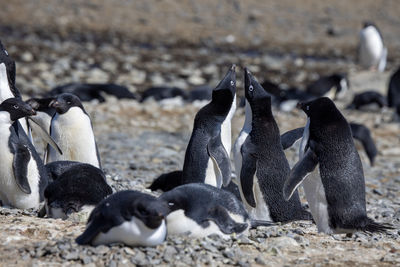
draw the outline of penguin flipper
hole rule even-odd
[[[295,165],[291,171],[289,177],[285,182],[283,188],[283,196],[287,202],[291,197],[297,188],[303,181],[306,178],[308,174],[312,172],[318,164],[318,159],[315,153],[310,149],[308,149],[303,158],[298,162]]]
[[[207,219],[212,221],[217,224],[220,230],[225,234],[240,233],[246,230],[249,224],[245,223],[239,223],[233,220],[230,216],[228,212],[223,206],[217,205],[209,210]]]
[[[218,134],[213,137],[212,137],[207,146],[207,150],[208,154],[218,166],[220,172],[222,177],[222,183],[225,187],[226,186],[230,183],[231,179],[231,167],[230,160],[229,156],[222,143],[220,134]]]
[[[281,135],[281,143],[284,150],[291,147],[298,139],[302,138],[304,130],[304,127],[299,127],[301,128],[298,128],[288,131]]]
[[[371,166],[373,166],[374,160],[376,156],[378,153],[374,141],[371,136],[370,131],[367,127],[361,124],[350,123],[350,125],[352,133],[353,138],[359,140],[362,144],[365,151],[370,161]]]
[[[13,170],[15,179],[18,186],[24,193],[29,194],[31,193],[31,189],[29,183],[27,175],[28,171],[28,164],[31,158],[31,156],[28,148],[22,144],[20,143],[12,143],[13,149],[14,149]]]
[[[102,231],[102,224],[99,220],[93,219],[95,220],[91,221],[83,233],[79,236],[75,240],[77,244],[82,245],[91,244],[91,243],[96,236],[101,232],[105,232],[107,231]]]
[[[242,166],[240,175],[239,180],[240,178],[240,184],[244,196],[246,201],[251,207],[255,208],[256,206],[255,198],[253,189],[254,177],[256,170],[256,164],[257,160],[251,152],[252,145],[249,138],[247,136],[246,140],[242,146],[241,150],[242,156]]]
[[[57,144],[45,129],[38,123],[33,119],[29,117],[28,118],[29,120],[36,124],[39,128],[40,129],[39,134],[43,140],[49,144],[55,149],[62,155],[63,154],[61,149],[60,148]]]

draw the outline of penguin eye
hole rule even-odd
[[[253,92],[251,91],[253,91],[253,86],[251,84],[249,87],[249,91]]]
[[[231,86],[234,86],[234,81],[231,80],[230,83]]]
[[[143,207],[139,207],[138,210],[139,214],[143,216],[147,216],[149,214],[147,210]]]
[[[15,105],[13,105],[14,110],[15,109],[19,109],[19,107],[16,103]]]
[[[175,203],[171,202],[170,202],[167,204],[171,207],[175,205]]]
[[[69,101],[67,101],[67,104],[70,105],[72,103]]]

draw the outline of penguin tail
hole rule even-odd
[[[169,191],[183,184],[182,177],[182,173],[184,173],[180,170],[181,171],[174,171],[167,173],[163,174],[156,178],[153,182],[148,188],[152,191],[160,190],[164,192],[165,192]]]
[[[380,233],[386,233],[387,230],[393,230],[394,228],[393,226],[387,223],[378,223],[373,220],[369,218],[366,218],[365,226],[364,224],[361,228],[362,231],[373,233],[375,232]]]
[[[251,220],[250,223],[250,228],[253,229],[254,229],[261,226],[268,227],[278,225],[275,223],[270,221],[258,220]]]

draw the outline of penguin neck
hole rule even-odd
[[[251,131],[252,127],[252,112],[251,107],[248,101],[246,99],[245,106],[245,119],[244,124],[242,130],[243,131],[247,132],[247,133]]]
[[[230,90],[216,90],[218,91],[213,91],[212,100],[209,105],[212,106],[214,114],[218,116],[222,116],[225,118],[228,114],[231,109],[234,100],[234,96],[231,92]]]
[[[9,98],[15,97],[14,96],[14,94],[13,94],[9,83],[6,66],[4,65],[6,64],[2,63],[0,65],[0,100],[1,102]]]

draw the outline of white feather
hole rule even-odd
[[[361,30],[360,35],[360,45],[359,56],[360,64],[365,68],[377,68],[380,62],[382,62],[380,68],[382,72],[385,67],[383,62],[386,62],[386,54],[382,39],[377,29],[373,26],[369,26]]]

